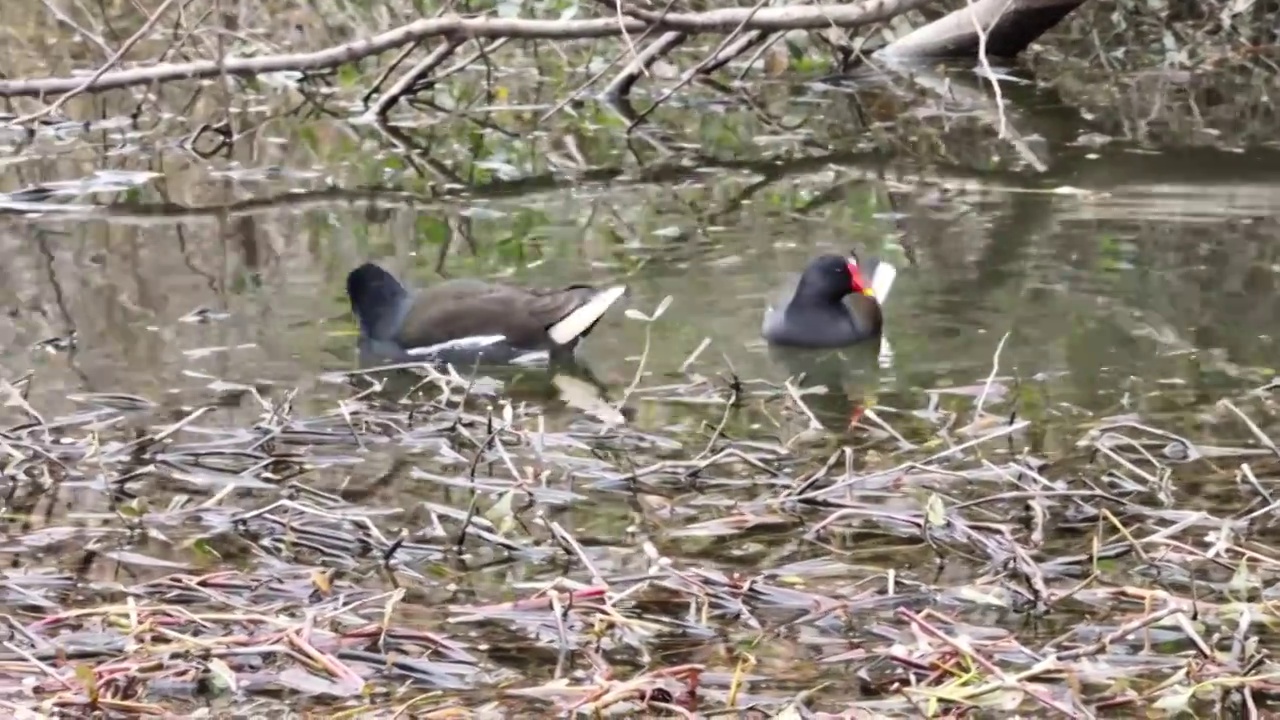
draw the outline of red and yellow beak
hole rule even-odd
[[[874,292],[870,285],[867,284],[860,270],[857,260],[851,257],[848,261],[848,266],[851,278],[852,292],[871,297],[874,296]]]

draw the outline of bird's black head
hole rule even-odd
[[[398,320],[402,304],[407,295],[402,285],[387,271],[373,263],[366,263],[348,273],[346,288],[353,309],[359,320],[362,330],[374,338],[395,330],[389,326]]]
[[[838,302],[851,293],[869,294],[870,290],[862,276],[857,258],[852,254],[847,257],[831,254],[824,254],[812,260],[803,272],[796,292],[797,296],[817,301]]]

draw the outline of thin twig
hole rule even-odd
[[[162,4],[151,14],[143,25],[122,45],[120,49],[105,62],[91,75],[74,88],[60,97],[52,104],[38,111],[14,120],[14,124],[24,124],[57,112],[70,99],[93,87],[107,72],[113,68],[134,45],[147,35],[169,8],[179,0],[165,0]]]
[[[992,368],[984,384],[982,391],[977,400],[974,413],[974,420],[976,421],[980,419],[985,399],[998,372],[999,368],[999,357],[1004,345],[1012,331],[1008,331],[1002,336],[992,357]]]

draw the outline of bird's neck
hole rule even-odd
[[[372,284],[366,288],[358,303],[353,303],[361,328],[368,337],[379,339],[387,339],[395,333],[406,310],[408,293],[399,283],[384,283]]]

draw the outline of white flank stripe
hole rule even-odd
[[[873,276],[871,286],[875,297],[882,306],[885,302],[896,278],[897,272],[896,268],[887,262],[881,261],[877,263]]]
[[[432,345],[413,348],[406,350],[406,353],[412,356],[429,356],[452,350],[464,350],[481,349],[505,341],[506,337],[502,335],[486,335],[484,336],[470,336],[447,341]]]
[[[560,345],[566,344],[579,337],[585,330],[602,317],[607,310],[626,292],[626,286],[619,285],[609,288],[598,293],[589,301],[572,312],[549,329],[548,334],[553,341]]]
[[[524,366],[540,365],[549,361],[550,355],[548,351],[542,350],[536,350],[519,355],[510,361],[510,364]]]

